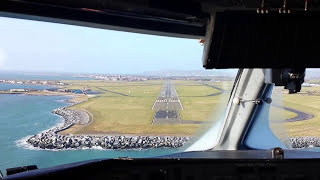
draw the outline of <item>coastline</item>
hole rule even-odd
[[[94,119],[90,120],[90,116],[86,111],[68,109],[68,108],[84,101],[77,101],[79,102],[74,102],[69,105],[55,109],[51,112],[63,118],[64,122],[61,123],[47,130],[45,130],[35,135],[28,136],[28,138],[23,138],[25,142],[19,141],[20,144],[26,143],[36,149],[49,150],[65,150],[88,149],[105,149],[122,150],[137,149],[168,148],[177,148],[182,146],[189,141],[189,137],[181,136],[169,136],[127,135],[73,135],[69,134],[63,135],[58,132],[60,132],[68,129],[76,124],[89,125]],[[84,113],[88,114],[86,119]]]
[[[1,91],[0,89],[0,94],[16,95],[20,95],[37,96],[60,96],[69,97],[71,98],[67,100],[67,103],[73,103],[69,106],[72,106],[80,102],[82,102],[88,99],[89,98],[96,96],[94,95],[89,96],[89,95],[86,96],[82,94],[76,94],[64,92],[53,92],[45,91],[27,92],[17,92]]]
[[[190,137],[184,136],[169,136],[148,135],[120,134],[110,134],[106,135],[102,134],[84,134],[74,135],[70,133],[67,134],[59,133],[67,130],[75,124],[85,126],[90,124],[94,120],[86,120],[81,113],[89,113],[81,110],[72,110],[68,108],[84,101],[78,101],[74,99],[79,96],[68,93],[62,93],[56,94],[49,93],[45,95],[51,96],[53,95],[58,96],[62,96],[73,97],[66,101],[71,104],[53,110],[52,113],[63,118],[63,122],[56,125],[35,135],[28,136],[17,142],[21,145],[19,146],[27,147],[31,149],[44,150],[64,150],[97,149],[105,150],[109,149],[116,150],[142,149],[163,148],[177,148],[182,146],[189,141]],[[297,148],[320,147],[320,137],[288,137],[290,143],[293,148]],[[44,95],[43,93],[20,93],[18,94],[33,95]],[[68,116],[71,115],[76,119],[72,121]],[[91,115],[87,114],[89,119]]]
[[[169,135],[165,136],[153,134],[144,135],[128,134],[107,134],[109,135],[101,134],[81,134],[73,135],[71,131],[67,131],[75,124],[83,126],[84,127],[90,124],[93,120],[92,116],[87,112],[79,109],[73,110],[67,108],[86,101],[84,100],[79,101],[78,97],[85,97],[82,95],[78,95],[69,93],[35,92],[25,92],[23,93],[3,93],[6,94],[18,94],[36,96],[62,96],[69,97],[71,99],[63,100],[71,104],[53,110],[52,113],[58,116],[62,117],[63,122],[56,125],[35,135],[31,135],[26,139],[16,142],[26,148],[28,143],[28,148],[42,150],[65,150],[88,149],[124,149],[122,150],[134,149],[169,148],[177,148],[182,146],[189,141],[190,137],[181,135]],[[320,147],[320,137],[313,137],[288,137],[286,142],[290,141],[292,148],[297,148]],[[72,115],[77,119],[71,120],[66,114]],[[83,116],[87,114],[88,118],[92,120],[87,120]],[[67,133],[62,133],[65,129]]]

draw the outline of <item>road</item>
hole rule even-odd
[[[176,90],[172,81],[166,81],[163,86],[161,91],[160,91],[159,95],[154,104],[152,108],[152,109],[156,111],[153,120],[152,124],[181,124],[180,113],[179,115],[179,110],[182,110],[183,108],[181,104],[177,93]]]

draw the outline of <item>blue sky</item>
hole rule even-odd
[[[36,71],[45,72],[72,72],[105,73],[137,73],[146,71],[165,70],[202,70],[202,54],[203,48],[196,39],[189,39],[165,37],[139,34],[116,31],[50,23],[7,18],[0,17],[0,70]]]

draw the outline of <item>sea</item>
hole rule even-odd
[[[107,150],[97,149],[75,150],[62,150],[58,151],[48,150],[40,150],[32,147],[25,142],[28,136],[36,134],[58,124],[63,122],[62,118],[51,113],[53,109],[64,106],[68,104],[66,101],[69,97],[59,96],[39,96],[15,94],[0,94],[0,170],[5,176],[5,169],[22,166],[32,165],[36,165],[40,168],[43,168],[55,166],[63,164],[88,160],[106,158],[129,157],[135,158],[140,157],[152,157],[165,155],[174,153],[179,150],[173,149],[161,149],[139,150]],[[13,85],[7,84],[5,85],[0,85],[0,90],[16,88],[25,88],[24,85]],[[29,88],[45,89],[45,86],[36,86]]]
[[[32,89],[36,90],[49,89],[54,87],[39,85],[21,84],[16,84],[4,83],[0,83],[0,90],[4,90],[17,89]]]

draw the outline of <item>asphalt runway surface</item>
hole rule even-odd
[[[154,104],[152,108],[152,109],[156,111],[153,120],[152,124],[181,124],[180,113],[179,115],[179,110],[182,110],[183,108],[181,104],[177,93],[176,90],[172,81],[166,81],[163,86],[161,91],[160,91],[159,95]]]
[[[298,115],[296,116],[295,117],[282,120],[277,121],[279,122],[288,122],[301,121],[310,119],[314,117],[314,115],[312,114],[307,113],[294,109],[278,105],[273,105],[276,107],[281,108],[283,109],[294,113]]]

